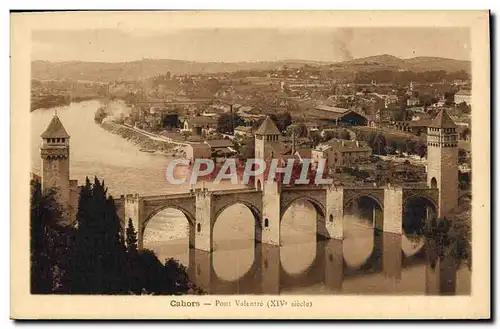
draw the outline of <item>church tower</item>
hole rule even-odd
[[[55,114],[45,131],[41,136],[42,140],[42,144],[40,148],[40,152],[42,161],[41,166],[41,182],[43,190],[54,188],[57,192],[57,200],[63,205],[68,205],[70,201],[70,194],[69,159],[69,141],[70,137],[63,126],[57,114]]]
[[[439,188],[439,205],[438,216],[441,217],[446,215],[454,208],[458,205],[458,191],[459,187],[458,178],[458,140],[455,124],[443,108],[427,128],[427,183],[429,188]]]

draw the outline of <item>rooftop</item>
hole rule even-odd
[[[45,131],[42,133],[41,137],[44,138],[68,138],[70,137],[68,133],[67,133],[58,116],[55,114],[52,119]]]
[[[234,129],[235,131],[250,132],[252,131],[252,127],[250,126],[239,126]]]
[[[185,120],[191,125],[207,125],[216,124],[216,120],[214,118],[207,116],[198,116]]]
[[[463,89],[459,90],[456,94],[457,95],[465,95],[470,96],[471,94],[471,90]]]
[[[350,109],[336,107],[324,105],[316,105],[314,109],[331,112],[342,114],[347,112]]]
[[[349,140],[335,139],[333,139],[325,143],[318,145],[317,149],[323,151],[325,151],[331,148],[335,149],[336,150],[355,150],[359,151],[366,150],[366,151],[371,150],[367,143],[363,141]]]
[[[456,128],[456,125],[443,108],[432,121],[429,127],[438,128]]]
[[[205,143],[206,144],[210,147],[213,148],[218,148],[233,147],[233,144],[231,140],[229,139],[215,139],[213,140],[206,140]]]
[[[268,115],[256,132],[257,135],[280,135],[280,132],[273,121]]]

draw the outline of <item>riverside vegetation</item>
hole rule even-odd
[[[137,234],[130,220],[125,233],[120,224],[113,198],[107,194],[107,189],[104,183],[95,178],[92,184],[88,178],[81,188],[75,223],[68,224],[64,220],[64,209],[55,201],[55,191],[51,190],[43,193],[40,183],[34,179],[31,183],[31,217],[30,221],[31,245],[31,294],[138,294],[161,295],[196,294],[203,293],[189,278],[186,267],[171,258],[161,262],[151,250],[137,248]]]

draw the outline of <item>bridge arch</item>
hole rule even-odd
[[[345,199],[344,204],[344,210],[348,209],[349,206],[356,200],[358,200],[362,198],[366,198],[376,202],[379,208],[383,210],[384,206],[383,202],[379,197],[369,193],[365,192],[361,192],[353,195]]]
[[[292,205],[301,203],[308,205],[314,209],[313,219],[310,223],[311,225],[310,229],[306,229],[302,230],[302,233],[308,235],[313,234],[316,239],[322,239],[322,233],[327,232],[326,225],[327,221],[326,216],[325,202],[324,198],[316,197],[303,193],[296,193],[299,195],[291,195],[281,204],[280,211],[279,226],[280,224],[280,242],[284,244],[289,237],[283,230],[283,225],[288,226],[284,221],[285,215],[292,206]],[[292,226],[294,227],[298,226],[297,217],[291,218]]]
[[[294,198],[290,200],[285,204],[283,206],[281,210],[280,221],[282,221],[283,217],[286,212],[290,207],[292,205],[297,202],[302,201],[304,201],[308,203],[313,206],[319,216],[325,217],[326,212],[325,209],[325,205],[320,201],[314,198],[305,195],[301,195]]]
[[[422,235],[425,223],[433,218],[437,217],[438,205],[436,201],[431,197],[424,194],[413,193],[403,199],[402,229],[408,235]]]
[[[211,227],[211,239],[213,240],[214,229],[218,219],[223,212],[229,208],[236,205],[242,205],[251,212],[253,218],[254,232],[254,241],[262,241],[262,215],[258,205],[256,205],[249,201],[243,200],[233,200],[221,206],[214,214],[212,218]]]
[[[344,208],[344,219],[349,213],[349,209],[351,211],[350,215],[354,215],[358,219],[369,219],[373,228],[381,231],[383,230],[384,208],[383,195],[378,195],[369,191],[355,191],[354,193],[348,194],[344,200],[343,206]]]
[[[154,208],[149,211],[143,220],[140,226],[140,231],[138,228],[138,239],[140,239],[139,245],[144,246],[144,239],[146,235],[148,226],[155,217],[162,212],[166,210],[176,210],[180,212],[185,218],[188,224],[188,248],[194,248],[195,244],[195,215],[190,211],[181,206],[172,203],[168,203]]]

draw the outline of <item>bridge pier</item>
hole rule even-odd
[[[280,252],[280,247],[276,245],[262,244],[261,247],[261,294],[280,294],[280,273],[281,269]]]
[[[429,264],[426,265],[426,270],[425,274],[426,278],[426,295],[454,295],[456,292],[456,287],[457,267],[456,260],[451,256],[445,256],[445,259],[437,259],[434,268]]]
[[[195,201],[196,205],[195,210],[194,237],[190,236],[190,244],[192,243],[191,239],[194,239],[194,248],[200,250],[206,251],[208,252],[213,251],[213,233],[212,231],[213,227],[212,201],[211,194],[205,187],[204,189],[195,189]]]
[[[261,236],[256,236],[256,240],[260,238],[262,243],[278,246],[280,245],[280,230],[281,224],[280,193],[278,183],[269,181],[264,183],[262,194],[262,227]]]
[[[212,253],[201,250],[191,249],[189,251],[189,263],[188,272],[190,276],[198,287],[199,287],[205,292],[210,292],[211,290],[212,273],[213,269]]]
[[[140,215],[144,213],[144,202],[140,198],[138,194],[128,194],[125,196],[124,211],[124,219],[125,236],[126,234],[126,227],[127,229],[129,219],[131,219],[134,227],[137,233],[138,244],[138,248],[141,249],[143,248],[143,235],[144,231]]]
[[[402,235],[390,233],[383,233],[382,238],[382,269],[385,276],[393,279],[397,281],[401,280],[402,270]]]
[[[383,231],[389,233],[402,234],[403,228],[402,222],[403,212],[403,189],[400,187],[392,187],[388,186],[388,187],[384,189],[384,203],[383,226]]]
[[[344,205],[343,207],[344,191],[342,187],[330,186],[326,191],[326,207],[325,230],[327,233],[329,238],[342,240],[344,236],[343,227]]]
[[[325,260],[324,258],[325,265],[325,286],[335,291],[342,291],[343,271],[343,256],[342,247],[343,241],[333,239],[326,242],[325,251]]]

